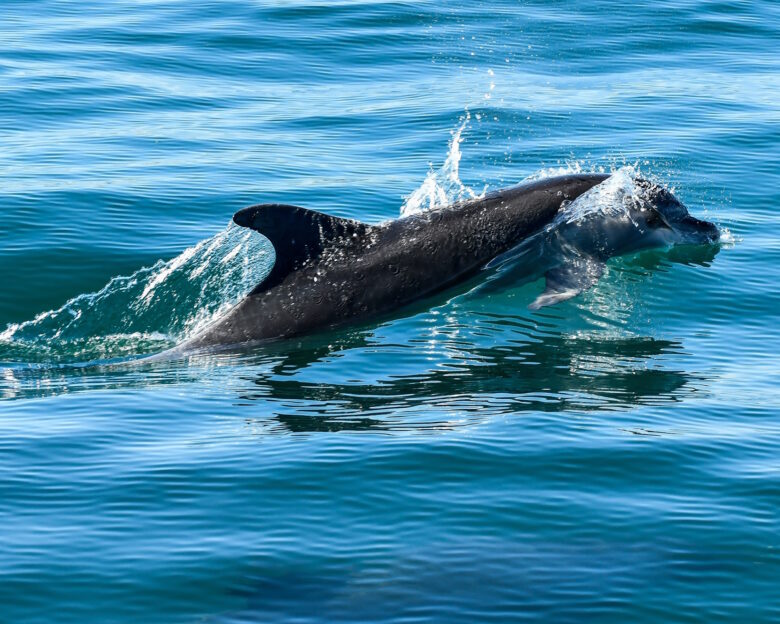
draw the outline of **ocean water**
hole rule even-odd
[[[774,2],[675,1],[621,5],[601,1],[271,2],[3,0],[0,14],[0,622],[55,622],[758,622],[780,622],[780,114],[780,5]],[[576,299],[534,312],[527,308],[544,287],[541,280],[449,294],[388,319],[244,351],[130,366],[113,364],[171,347],[235,304],[273,266],[273,249],[260,235],[229,225],[233,212],[255,202],[284,202],[372,223],[567,170],[647,176],[673,189],[695,215],[718,223],[724,239],[717,247],[656,250],[613,259],[599,285]]]

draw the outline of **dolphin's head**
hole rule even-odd
[[[629,177],[624,175],[605,182],[579,197],[560,212],[551,229],[552,235],[551,239],[561,250],[574,249],[578,253],[603,259],[651,248],[672,246],[678,244],[705,244],[717,241],[720,235],[715,224],[692,217],[686,208],[670,191],[655,183],[639,178]]]
[[[714,223],[698,219],[690,215],[686,207],[669,191],[661,186],[642,179],[635,181],[640,192],[635,197],[635,207],[639,210],[634,210],[632,215],[643,229],[668,244],[675,243],[702,244],[716,242],[720,236],[719,230]]]

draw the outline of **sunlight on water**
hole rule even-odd
[[[117,357],[148,352],[167,347],[194,333],[238,302],[270,269],[273,259],[271,247],[261,236],[231,224],[225,230],[187,249],[176,257],[139,270],[129,276],[114,277],[101,291],[77,296],[58,309],[41,313],[32,320],[8,326],[0,335],[0,358],[13,361],[82,360]]]

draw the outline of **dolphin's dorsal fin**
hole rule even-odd
[[[274,267],[267,277],[252,293],[259,292],[279,283],[286,275],[299,268],[308,261],[318,257],[327,247],[348,243],[364,235],[370,229],[368,225],[357,221],[335,217],[322,213],[295,206],[282,204],[261,204],[240,210],[233,216],[233,220],[237,225],[253,229],[269,239],[275,249],[276,257]]]

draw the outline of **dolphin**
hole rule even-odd
[[[292,337],[363,320],[388,313],[466,281],[483,271],[503,264],[511,253],[555,226],[555,241],[576,241],[558,255],[556,264],[544,267],[547,288],[530,307],[537,308],[563,301],[595,285],[608,258],[643,248],[683,242],[704,243],[719,239],[716,225],[694,218],[668,190],[645,180],[636,180],[637,194],[629,199],[622,218],[576,219],[558,222],[568,206],[609,178],[606,174],[591,173],[559,176],[534,181],[376,225],[336,217],[295,206],[279,204],[254,205],[237,212],[232,219],[237,225],[251,228],[269,239],[275,250],[275,264],[266,278],[229,312],[172,350],[178,353]]]

